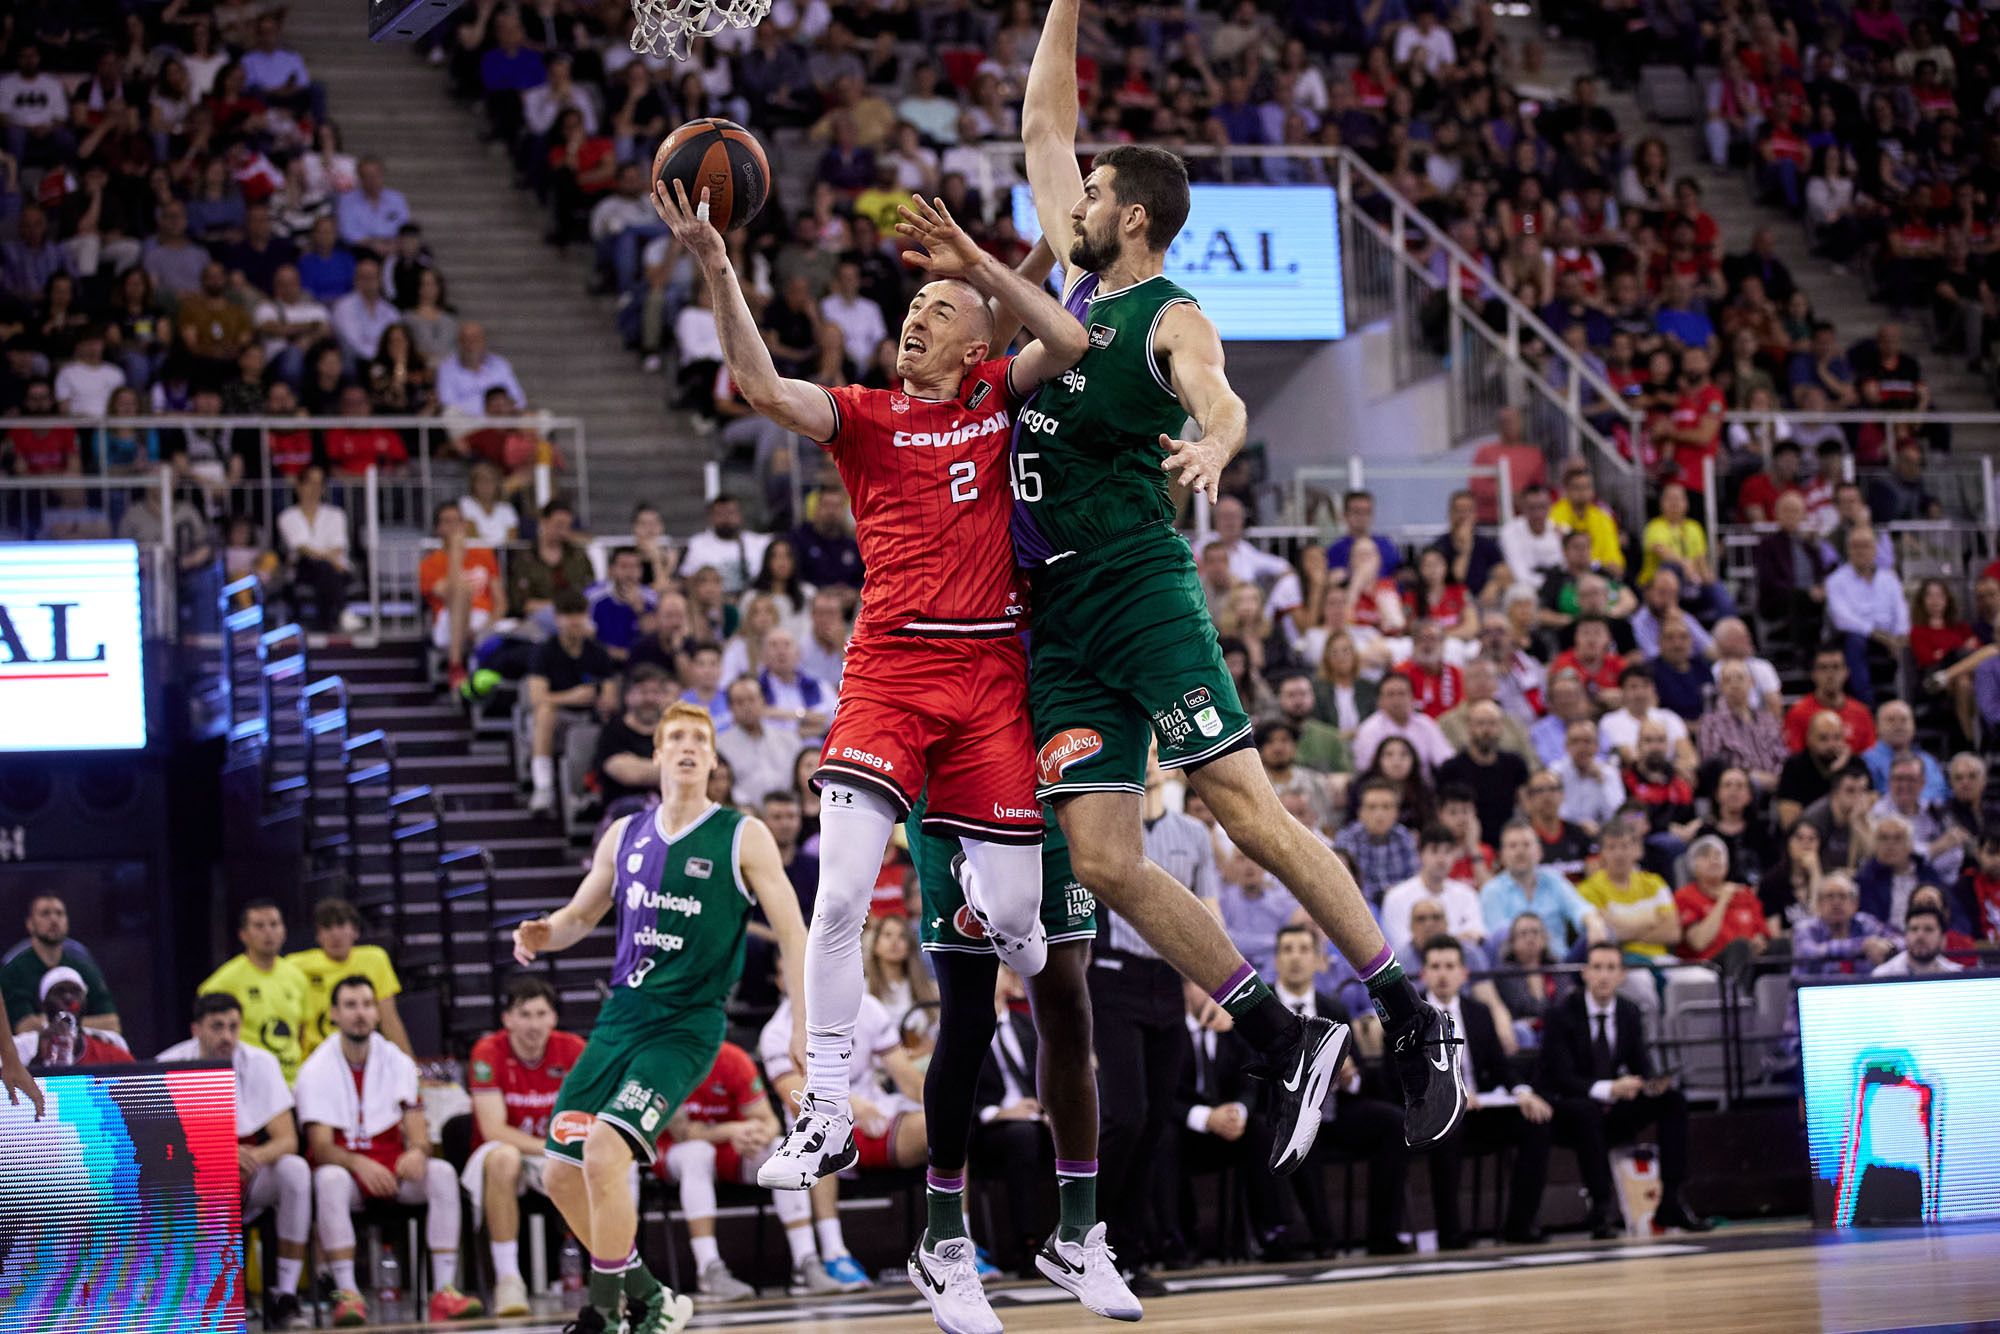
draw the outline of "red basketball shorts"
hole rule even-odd
[[[875,792],[891,802],[903,817],[927,790],[926,833],[1025,845],[1039,844],[1043,834],[1042,810],[1035,791],[1033,737],[1026,699],[1026,656],[1018,638],[962,639],[873,636],[850,643],[835,713],[813,781],[818,789],[844,783]]]

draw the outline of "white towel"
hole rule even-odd
[[[358,1100],[342,1040],[337,1037],[322,1044],[301,1066],[293,1086],[301,1123],[325,1123],[352,1141],[374,1138],[398,1126],[406,1109],[420,1104],[416,1063],[378,1033],[370,1035],[361,1096]]]

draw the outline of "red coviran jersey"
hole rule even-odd
[[[1010,428],[1021,401],[1009,387],[1010,356],[986,361],[967,372],[954,399],[929,401],[906,393],[851,385],[825,391],[835,410],[835,435],[825,443],[851,498],[866,579],[855,635],[901,634],[928,637],[998,638],[1019,633],[1023,609],[1011,545]]]
[[[468,1084],[471,1091],[494,1090],[502,1093],[508,1124],[530,1135],[546,1135],[560,1085],[586,1049],[583,1037],[561,1031],[552,1033],[540,1064],[530,1067],[515,1055],[505,1031],[484,1035],[471,1051]],[[474,1148],[483,1141],[474,1118]]]

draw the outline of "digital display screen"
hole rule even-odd
[[[1816,1220],[1839,1227],[2000,1217],[2000,1048],[1989,1018],[2000,1006],[2000,977],[1949,977],[1924,980],[1800,987],[1798,996],[1804,1087]]]
[[[1331,187],[1193,184],[1187,223],[1168,251],[1164,272],[1170,280],[1188,289],[1225,340],[1331,340],[1345,335],[1336,192]],[[1016,184],[1012,194],[1012,215],[1021,237],[1032,245],[1042,234],[1029,187]]]
[[[129,541],[0,544],[0,752],[141,749],[147,744],[141,591],[138,545]]]
[[[72,1334],[117,1331],[139,1334],[202,1334],[243,1329],[243,1258],[235,1129],[235,1076],[230,1068],[133,1065],[43,1076],[47,1116],[37,1123],[31,1104],[0,1101],[0,1334]]]

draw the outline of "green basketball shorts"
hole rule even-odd
[[[959,839],[924,833],[922,823],[926,801],[921,800],[906,822],[911,858],[919,877],[921,900],[920,943],[925,951],[940,950],[992,954],[993,947],[967,906],[962,887],[952,872],[952,859],[961,852]],[[1043,885],[1040,915],[1049,943],[1096,938],[1095,896],[1078,882],[1073,874],[1066,840],[1051,811],[1046,813],[1042,860]]]
[[[669,1119],[712,1067],[726,1032],[726,1014],[719,1005],[669,1013],[627,989],[616,989],[604,1005],[581,1058],[564,1080],[557,1098],[545,1146],[546,1153],[581,1165],[585,1141],[593,1123],[601,1118],[618,1129],[630,1143],[638,1162],[650,1164],[656,1156],[656,1144]]]
[[[1044,801],[1085,791],[1143,792],[1148,742],[1157,737],[1162,768],[1194,768],[1251,744],[1251,727],[1226,668],[1188,544],[1169,526],[1162,523],[1137,530],[1086,553],[1034,572],[1029,700],[1036,735],[1038,794]]]

